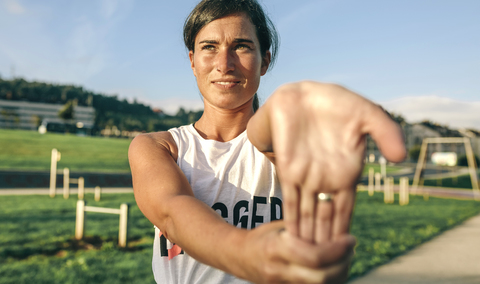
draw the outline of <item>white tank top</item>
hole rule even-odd
[[[282,218],[282,209],[281,192],[274,165],[250,143],[245,132],[228,142],[221,142],[202,138],[191,124],[169,130],[175,140],[178,150],[178,156],[177,163],[187,178],[193,190],[195,197],[212,207],[218,213],[231,225],[241,228],[249,229],[257,227],[261,224]],[[154,249],[152,266],[156,283],[169,284],[182,283],[186,284],[225,283],[248,283],[222,271],[200,263],[182,251],[180,247],[169,242],[161,233],[159,229],[155,227]],[[213,247],[211,253],[217,253]]]

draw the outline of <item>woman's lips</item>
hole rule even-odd
[[[222,81],[218,80],[220,81],[213,81],[212,83],[216,86],[223,89],[227,89],[232,88],[238,85],[241,81]]]

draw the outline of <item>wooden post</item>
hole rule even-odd
[[[84,199],[84,179],[83,177],[79,177],[78,180],[78,199]]]
[[[101,195],[101,188],[100,186],[96,186],[95,188],[95,192],[94,197],[95,201],[100,201]]]
[[[126,203],[122,203],[120,207],[119,231],[119,246],[122,247],[126,247],[127,243],[127,231],[128,225],[129,205]]]
[[[51,153],[51,164],[50,177],[50,181],[49,194],[51,198],[55,197],[56,192],[56,188],[57,168],[57,163],[61,158],[61,154],[58,150],[54,148]]]
[[[369,168],[368,183],[368,192],[369,196],[373,196],[374,194],[374,170],[373,168]]]
[[[379,159],[379,161],[381,168],[381,174],[383,178],[386,178],[387,173],[386,172],[386,165],[387,161],[382,155]]]
[[[384,181],[383,192],[384,190],[384,203],[388,204],[389,202],[389,184],[387,178],[385,178]]]
[[[381,191],[381,180],[382,178],[381,173],[375,173],[375,191]]]
[[[393,190],[394,184],[394,178],[392,177],[386,177],[384,180],[384,202],[388,204],[389,203],[394,203],[394,188]]]
[[[83,237],[85,216],[85,201],[83,200],[78,200],[77,202],[76,215],[75,238],[80,241]]]
[[[402,205],[408,205],[409,201],[409,191],[408,187],[409,185],[409,181],[408,177],[403,177],[401,178],[400,179],[400,185],[399,200],[399,204]]]
[[[69,197],[69,193],[70,175],[69,170],[68,168],[64,168],[63,173],[63,193],[64,199],[68,199]]]
[[[465,149],[467,158],[467,162],[471,179],[471,182],[475,200],[479,200],[480,199],[480,195],[478,182],[476,170],[476,165],[473,152],[470,141],[468,138],[464,138]]]
[[[422,144],[419,156],[415,173],[413,183],[412,182],[413,191],[416,192],[420,181],[421,175],[426,163],[426,154],[429,141],[425,138],[422,143]]]

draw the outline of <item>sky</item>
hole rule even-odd
[[[262,79],[258,94],[263,102],[282,84],[302,80],[313,80],[340,84],[383,106],[387,110],[403,116],[412,123],[427,119],[454,128],[480,128],[480,0],[404,0],[400,1],[368,0],[259,0],[276,26],[281,39],[277,63]],[[5,79],[16,77],[59,84],[75,84],[94,92],[138,101],[174,114],[180,106],[191,110],[201,109],[203,105],[182,39],[183,22],[198,0],[153,1],[115,0],[42,0],[0,0],[0,76]]]

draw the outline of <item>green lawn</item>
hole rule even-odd
[[[75,135],[47,133],[42,135],[35,131],[15,130],[0,129],[0,169],[39,170],[50,170],[50,164],[52,147],[61,152],[61,159],[58,163],[57,168],[61,169],[67,167],[74,171],[95,171],[116,172],[129,171],[129,167],[127,155],[129,145],[131,140],[127,139],[108,138],[98,137],[80,137]]]
[[[131,204],[129,223],[128,248],[124,249],[117,248],[119,219],[118,215],[91,213],[86,212],[85,241],[74,241],[75,211],[76,199],[72,198],[68,200],[58,197],[52,199],[47,196],[0,196],[0,265],[0,283],[130,283],[154,283],[151,267],[151,260],[153,237],[153,225],[145,218],[136,205],[133,194],[103,194],[101,202],[95,202],[92,195],[86,194],[87,205],[94,206],[117,208],[124,202]]]
[[[472,189],[472,186],[471,179],[470,175],[462,175],[460,176],[451,178],[433,179],[425,179],[424,182],[424,186],[434,186],[438,187],[457,188],[468,189]]]
[[[373,168],[375,173],[379,172],[379,173],[381,172],[381,168],[380,164],[370,163],[366,163],[368,164],[365,164],[362,175],[367,176],[368,176],[369,170],[369,168]],[[386,166],[386,173],[389,174],[393,173],[402,169],[404,168],[400,166]]]
[[[58,163],[57,168],[69,167],[71,171],[105,171],[110,172],[129,171],[127,152],[131,140],[126,139],[95,137],[81,137],[74,135],[64,134],[48,133],[42,135],[35,131],[16,130],[0,129],[0,169],[39,170],[50,170],[50,159],[52,147],[58,149],[61,153],[61,159]],[[373,167],[376,172],[380,172],[380,164],[366,164],[363,174],[368,174],[368,168]],[[400,170],[403,167],[395,166],[387,166],[387,174]]]
[[[129,224],[129,244],[127,249],[119,249],[116,244],[118,240],[118,216],[104,214],[88,213],[85,232],[86,240],[79,242],[73,240],[75,219],[75,198],[65,200],[59,196],[54,199],[44,196],[0,196],[0,266],[0,283],[153,283],[151,268],[151,260],[153,236],[153,226],[141,213],[135,203],[133,194],[104,194],[102,202],[95,202],[92,195],[86,194],[87,205],[118,208],[123,201],[131,204]],[[352,223],[352,232],[358,239],[356,254],[351,269],[351,277],[358,276],[427,240],[471,216],[480,213],[480,202],[432,198],[425,202],[422,197],[410,196],[411,203],[407,206],[389,205],[383,204],[383,194],[377,192],[372,198],[365,192],[359,192]]]

